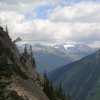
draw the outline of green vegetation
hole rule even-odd
[[[20,66],[19,66],[14,62],[14,58],[13,54],[10,50],[9,48],[4,48],[2,44],[2,42],[0,42],[0,47],[1,45],[0,50],[0,78],[1,76],[10,77],[13,73],[14,72],[18,75],[24,79],[28,79],[28,77],[25,72],[22,71]],[[8,63],[8,59],[10,59],[12,64],[10,64]]]
[[[31,62],[34,68],[35,66],[36,68],[36,63],[34,58],[33,57],[32,46],[30,46],[30,52]]]
[[[19,96],[17,92],[13,90],[10,90],[10,86],[13,85],[10,83],[13,83],[12,78],[14,78],[10,76],[12,76],[16,77],[16,75],[26,80],[28,79],[28,76],[24,70],[25,66],[24,68],[20,65],[26,66],[27,62],[31,62],[34,68],[36,66],[35,63],[35,61],[32,54],[32,49],[31,47],[31,52],[29,55],[25,46],[25,50],[20,59],[21,63],[20,63],[18,58],[15,55],[16,51],[14,54],[14,46],[13,44],[9,44],[9,43],[6,45],[7,40],[5,43],[2,39],[2,41],[0,41],[0,100],[24,100],[23,97]],[[54,90],[53,87],[52,83],[48,80],[46,74],[44,76],[44,84],[40,84],[44,86],[43,90],[46,94],[50,100],[65,100],[70,100],[69,98],[67,99],[66,98],[65,94],[63,93],[61,85],[60,86],[60,87]],[[40,81],[41,81],[38,74],[37,77],[38,75],[37,80]],[[6,26],[6,32],[8,35],[8,30]],[[16,79],[15,77],[14,81]],[[43,82],[39,82],[41,83]]]
[[[3,89],[12,82],[11,80],[9,81],[0,81],[0,89]]]
[[[68,99],[67,99],[65,93],[63,92],[61,84],[60,84],[58,88],[56,88],[55,92],[56,96],[62,100],[70,100]]]
[[[75,100],[99,100],[100,98],[100,49],[99,51],[80,60],[72,63],[61,68],[56,71],[58,72],[55,72],[55,74],[60,76],[57,77],[57,75],[54,83],[55,86],[59,86],[59,83],[63,82],[62,83],[63,89],[67,95],[67,93],[71,94],[71,97]]]
[[[32,46],[30,46],[30,55],[29,52],[27,50],[26,44],[24,50],[24,51],[21,56],[20,59],[20,61],[24,67],[28,60],[29,61],[30,61],[33,67],[36,67],[36,65],[35,61],[33,57],[32,48]],[[25,68],[26,68],[26,67],[25,66]]]
[[[3,76],[8,77],[9,78],[12,74],[13,72],[10,65],[9,65],[7,61],[7,58],[4,54],[0,59],[0,77]]]
[[[70,95],[68,94],[66,98],[66,100],[72,100]]]
[[[13,69],[16,74],[22,78],[27,80],[28,78],[27,74],[25,73],[27,72],[23,72],[21,69],[21,67],[16,64],[14,64]]]
[[[0,40],[0,100],[25,100],[17,94],[17,92],[4,89],[7,87],[7,86],[13,82],[10,78],[11,76],[14,72],[24,79],[27,79],[28,78],[25,72],[22,71],[20,67],[16,64],[15,63],[14,56],[10,49],[11,48],[5,48],[2,43]]]
[[[7,97],[8,99],[6,100],[24,100],[22,97],[17,94],[18,93],[14,91],[10,91],[10,92]]]
[[[43,90],[47,96],[50,100],[71,100],[70,96],[68,94],[67,98],[64,92],[63,92],[61,84],[58,88],[57,87],[54,91],[53,87],[52,82],[49,81],[45,72],[44,77],[44,83],[43,88],[44,86]]]
[[[6,50],[7,51],[2,45],[2,42],[0,42],[0,47],[1,45],[0,50],[0,79],[1,77],[1,76],[10,77],[11,76],[13,72],[10,65],[9,66],[7,59],[8,59],[7,56],[8,58],[7,54]]]
[[[0,91],[0,100],[24,100],[22,97],[17,94],[17,92],[13,91],[8,91],[2,90],[2,94]]]

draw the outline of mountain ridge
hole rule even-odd
[[[82,43],[74,42],[64,42],[66,43],[56,45],[54,46],[55,48],[63,51],[69,54],[72,54],[77,55],[81,57],[84,57],[90,54],[91,54],[99,48],[94,48],[90,47],[87,45]]]
[[[99,100],[100,98],[99,94],[100,92],[100,87],[99,83],[100,77],[100,50],[99,50],[94,53],[88,56],[83,58],[78,61],[72,63],[61,68],[60,68],[54,72],[54,73],[59,76],[57,76],[52,78],[53,74],[52,72],[50,76],[48,76],[50,80],[52,80],[54,84],[55,87],[59,85],[61,83],[62,83],[63,89],[63,90],[71,95],[74,100]]]

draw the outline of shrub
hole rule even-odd
[[[9,99],[6,100],[25,100],[20,96],[18,95],[16,91],[12,91],[8,94],[7,98]]]
[[[13,81],[1,81],[0,84],[0,89],[3,89],[4,88],[12,82]]]
[[[24,79],[26,79],[27,81],[28,78],[27,74],[21,70],[20,66],[19,66],[16,64],[14,64],[13,69],[15,73]]]
[[[0,57],[0,76],[4,76],[9,78],[13,73],[11,66],[7,64],[8,62],[7,63],[7,59],[4,55],[1,59]]]

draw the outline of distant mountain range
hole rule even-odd
[[[67,42],[62,44],[56,45],[53,47],[69,54],[72,54],[82,57],[86,56],[92,53],[98,49],[96,48],[92,48],[86,45],[86,44],[75,42]]]
[[[33,55],[35,58],[37,66],[37,70],[42,74],[46,71],[47,72],[49,72],[55,69],[70,63],[79,59],[79,57],[69,54],[67,54],[63,52],[52,47],[39,48],[33,47]]]
[[[42,74],[44,74],[45,70],[47,72],[49,72],[55,69],[70,63],[79,59],[79,57],[74,55],[68,54],[65,53],[53,47],[49,46],[44,46],[39,44],[35,44],[32,48],[33,52],[33,55],[35,59],[37,67],[37,71]],[[20,46],[17,46],[22,53],[23,51],[24,45]],[[29,44],[25,45],[27,46],[27,49],[31,47],[30,46]]]
[[[58,84],[62,84],[63,90],[67,93],[65,94],[69,93],[72,97],[72,100],[99,100],[100,98],[100,50],[99,50],[94,53],[81,59],[80,60],[67,65],[57,69],[48,74],[48,78],[53,81],[54,85],[54,87],[56,87],[60,85]]]
[[[73,42],[68,42],[70,43],[66,43],[54,46],[46,46],[41,44],[35,43],[37,44],[34,44],[32,49],[33,51],[33,55],[35,58],[37,66],[37,71],[42,74],[46,71],[48,72],[52,71],[57,68],[59,68],[72,62],[78,60],[83,57],[92,53],[97,50],[92,48],[91,48],[86,45],[81,44]],[[19,48],[22,53],[24,46],[25,45],[22,45],[17,47]],[[29,46],[31,45],[27,44],[27,48],[31,47]]]

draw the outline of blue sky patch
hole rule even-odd
[[[95,2],[99,0],[61,0],[63,1],[54,6],[47,5],[43,6],[40,7],[35,10],[36,14],[36,18],[43,19],[47,19],[47,15],[49,10],[54,8],[59,5],[63,7],[64,6],[70,6],[70,3],[76,3],[80,2],[89,1]]]
[[[47,19],[47,14],[49,10],[54,8],[54,6],[50,6],[46,5],[48,6],[42,6],[36,9],[36,12],[37,16],[35,17],[42,19]]]

